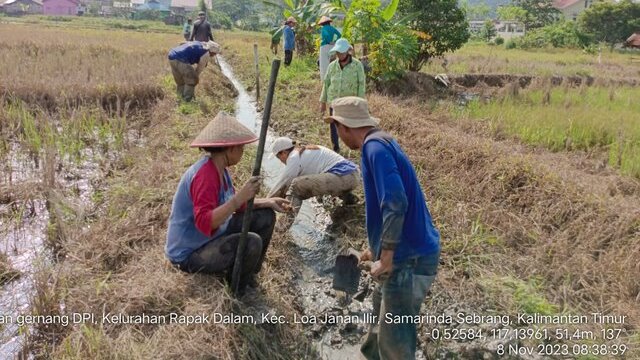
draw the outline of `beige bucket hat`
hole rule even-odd
[[[224,147],[247,144],[258,140],[255,134],[249,129],[237,121],[235,117],[221,111],[209,123],[200,133],[190,145],[192,147]]]
[[[330,106],[333,108],[333,115],[329,116],[324,119],[326,123],[332,123],[336,121],[350,128],[357,128],[371,126],[375,127],[380,123],[379,119],[370,116],[368,109],[368,102],[363,98],[352,96],[335,99]]]
[[[217,43],[213,41],[208,41],[202,43],[203,48],[207,50],[216,54],[221,54],[221,46]]]
[[[297,24],[297,23],[296,19],[292,16],[290,16],[286,21],[286,23],[292,23]]]
[[[318,25],[323,25],[323,24],[332,22],[332,19],[327,16],[322,16],[318,22]]]

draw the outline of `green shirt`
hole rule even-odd
[[[363,66],[361,62],[355,58],[351,58],[351,61],[342,69],[338,59],[334,60],[328,67],[326,76],[324,82],[320,101],[323,103],[330,103],[335,99],[347,96],[357,96],[363,98],[365,97],[365,75]]]

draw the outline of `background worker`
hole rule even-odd
[[[283,224],[286,229],[292,224],[300,209],[302,201],[312,197],[326,195],[340,196],[346,204],[353,204],[357,199],[351,192],[357,186],[359,181],[358,168],[354,163],[325,147],[316,145],[298,146],[289,137],[280,137],[273,142],[272,152],[286,167],[267,197],[286,196],[294,210],[288,214],[288,220]]]
[[[440,252],[439,233],[435,228],[413,166],[394,138],[377,128],[379,121],[369,115],[367,100],[356,97],[348,97],[335,100],[332,105],[335,113],[325,120],[336,123],[339,136],[349,148],[361,150],[361,165],[365,197],[366,223],[369,248],[361,254],[361,261],[375,260],[370,273],[378,281],[373,296],[374,315],[378,315],[379,323],[371,325],[366,339],[360,352],[368,359],[414,359],[417,342],[417,324],[410,321],[396,323],[385,321],[387,313],[393,317],[402,316],[406,319],[417,316],[428,291],[436,276]]]
[[[204,11],[200,11],[198,14],[198,19],[194,22],[192,31],[189,40],[192,41],[199,41],[203,42],[210,41],[214,41],[212,34],[211,25],[206,19],[206,15]]]
[[[363,66],[360,61],[356,59],[350,54],[351,46],[346,39],[340,38],[330,52],[337,54],[337,59],[330,63],[324,81],[320,101],[320,111],[322,116],[326,114],[327,103],[331,103],[335,99],[347,96],[365,97],[365,89],[366,79]],[[335,152],[339,152],[339,140],[335,125],[331,123],[330,128],[332,145]]]
[[[335,45],[335,41],[341,38],[341,34],[336,28],[331,25],[332,19],[326,16],[322,16],[318,23],[319,26],[321,26],[321,44],[320,48],[319,61],[320,73],[321,81],[324,81],[329,64],[331,55],[330,52],[334,45]]]
[[[220,53],[220,45],[212,41],[203,43],[195,41],[196,42],[188,42],[172,49],[169,53],[168,57],[173,76],[176,83],[178,96],[185,101],[191,101],[195,95],[195,87],[199,82],[199,76],[207,65],[210,57]],[[197,64],[195,68],[192,65]]]
[[[245,205],[247,201],[255,196],[260,186],[260,177],[253,177],[236,193],[227,168],[240,162],[244,149],[244,145],[257,140],[256,136],[233,117],[221,111],[201,132],[192,143],[190,147],[198,147],[206,153],[183,174],[173,199],[165,249],[166,256],[180,270],[191,273],[199,272],[224,276],[230,282],[238,242],[242,228]],[[260,269],[268,247],[275,224],[275,211],[285,211],[289,208],[287,200],[279,198],[255,199],[254,203],[240,283],[241,289],[248,285],[255,286],[255,275]]]
[[[294,29],[297,23],[294,17],[289,17],[286,21],[283,31],[284,43],[284,50],[285,54],[284,63],[285,66],[289,66],[291,63],[293,55],[293,52],[295,48],[295,33]]]
[[[183,26],[183,36],[185,40],[185,41],[189,41],[191,34],[192,19],[190,18],[188,18],[186,22]]]

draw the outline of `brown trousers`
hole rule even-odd
[[[176,83],[178,96],[184,100],[189,101],[193,99],[195,91],[195,87],[199,81],[199,77],[192,65],[175,60],[170,60],[170,65],[174,79]]]
[[[312,197],[325,195],[340,196],[345,196],[355,189],[360,181],[360,177],[357,171],[347,175],[341,176],[330,173],[324,173],[297,177],[291,183],[286,195],[287,198],[291,203],[293,210],[287,217],[282,224],[283,228],[288,229],[292,224],[299,211],[303,201]]]

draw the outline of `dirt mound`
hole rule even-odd
[[[536,84],[548,84],[552,86],[567,86],[571,87],[588,86],[640,86],[640,82],[633,79],[602,79],[589,76],[557,76],[543,77],[527,75],[497,74],[466,74],[462,75],[448,75],[448,81],[458,89],[491,88],[504,88],[517,83],[521,89]],[[401,79],[385,82],[374,82],[374,89],[382,95],[395,96],[438,96],[442,97],[455,94],[454,90],[450,90],[433,76],[425,73],[417,72],[407,72]]]
[[[408,72],[401,79],[385,82],[378,82],[374,84],[375,90],[382,94],[393,96],[413,96],[417,95],[422,96],[438,96],[443,97],[452,94],[449,89],[437,80],[434,76],[418,72]]]

